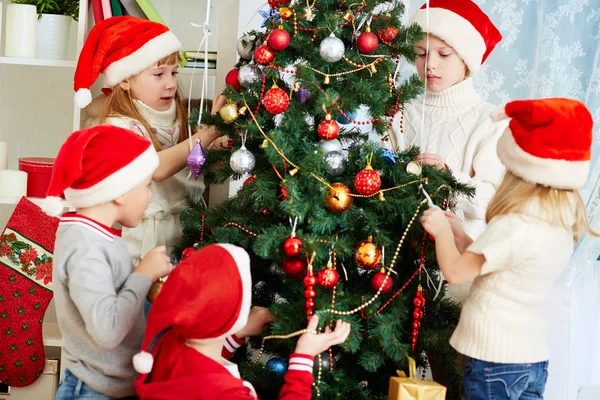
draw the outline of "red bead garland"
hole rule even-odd
[[[422,310],[425,305],[425,299],[422,292],[422,286],[419,284],[416,295],[413,301],[414,306],[415,306],[413,314],[413,325],[411,343],[411,350],[414,351],[416,346],[418,336],[418,332],[420,327],[420,321],[423,316]]]
[[[314,298],[316,297],[316,293],[314,287],[317,281],[314,275],[312,265],[312,259],[308,266],[308,271],[303,281],[304,285],[306,288],[304,292],[305,297],[306,301],[305,306],[306,304],[306,313],[310,318],[314,313],[314,309],[315,305]]]

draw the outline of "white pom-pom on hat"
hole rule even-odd
[[[90,90],[82,88],[83,89],[78,89],[74,97],[74,101],[77,106],[82,109],[84,108],[91,103],[92,99],[92,95]]]
[[[152,355],[146,351],[142,351],[133,356],[133,361],[134,369],[141,374],[147,374],[151,372],[153,365],[154,360]]]
[[[61,215],[64,208],[62,201],[60,197],[48,196],[50,197],[46,197],[42,206],[42,209],[47,215],[55,217]]]

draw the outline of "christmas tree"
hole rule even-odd
[[[403,5],[397,1],[359,0],[310,0],[304,1],[268,0],[271,8],[263,12],[264,30],[246,33],[238,42],[239,62],[227,77],[227,105],[216,115],[203,114],[202,123],[215,126],[229,136],[231,148],[210,150],[204,173],[206,183],[223,183],[232,177],[246,180],[236,196],[211,209],[204,209],[200,199],[189,198],[189,207],[180,215],[185,234],[183,253],[212,242],[228,242],[244,247],[251,254],[254,286],[253,304],[270,308],[279,318],[267,334],[275,338],[253,340],[235,355],[245,379],[253,383],[263,400],[277,398],[287,357],[294,348],[297,338],[281,338],[306,327],[307,316],[318,313],[322,327],[340,318],[353,324],[348,342],[316,358],[314,395],[324,399],[386,399],[389,378],[407,363],[408,354],[427,367],[427,358],[443,366],[449,398],[456,398],[461,389],[457,354],[448,346],[449,337],[458,320],[459,306],[436,294],[441,286],[432,243],[419,224],[420,215],[429,205],[449,206],[456,195],[471,195],[472,189],[456,182],[449,171],[419,165],[414,161],[420,150],[394,151],[386,137],[392,118],[402,109],[402,104],[418,96],[424,88],[416,75],[402,81],[397,77],[398,63],[415,61],[417,54],[413,42],[423,37],[419,26],[402,27]],[[383,139],[372,143],[364,128],[369,127]],[[190,117],[195,125],[199,114]]]

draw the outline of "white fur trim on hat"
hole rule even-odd
[[[429,33],[441,39],[454,49],[466,64],[471,75],[479,70],[481,66],[483,57],[487,49],[484,39],[474,26],[466,19],[459,15],[446,9],[440,8],[429,8],[429,20],[427,23],[427,9],[419,9],[413,16],[411,22],[419,24],[425,33]]]
[[[136,51],[121,59],[110,64],[103,72],[105,78],[106,84],[112,87],[126,79],[136,75],[148,68],[163,58],[182,49],[181,43],[171,31],[168,31],[148,41]]]
[[[78,107],[82,109],[84,108],[91,103],[92,99],[92,95],[90,90],[88,89],[82,89],[84,88],[77,90],[74,97],[74,101],[77,106]]]
[[[149,146],[144,152],[130,163],[98,183],[88,188],[82,189],[74,189],[70,188],[66,189],[64,193],[67,200],[74,208],[85,208],[105,203],[113,200],[121,196],[141,183],[145,179],[153,174],[159,164],[159,158],[157,153],[153,146]]]
[[[560,189],[576,189],[584,185],[587,180],[590,161],[573,161],[543,158],[531,155],[517,145],[510,129],[506,129],[498,141],[497,152],[500,159],[507,169],[515,175],[529,182]]]
[[[151,372],[153,365],[154,360],[152,354],[142,351],[134,355],[133,360],[132,359],[134,368],[138,373],[143,374],[147,374]]]

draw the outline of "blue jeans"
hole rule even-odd
[[[464,375],[464,400],[542,400],[548,375],[548,361],[530,364],[505,364],[482,361],[474,358],[466,357]]]
[[[115,398],[98,393],[76,377],[68,370],[65,370],[63,379],[56,392],[55,400],[76,400],[74,399],[83,400],[116,400]],[[125,398],[131,400],[137,399],[138,398],[133,396]]]

